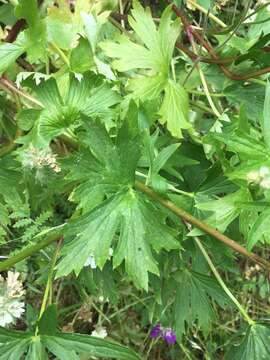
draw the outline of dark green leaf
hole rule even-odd
[[[57,314],[56,305],[52,304],[46,309],[38,323],[39,334],[44,335],[52,335],[56,333],[57,329]]]
[[[270,358],[270,350],[269,346],[270,330],[268,326],[260,324],[256,324],[249,326],[241,343],[236,345],[233,345],[225,357],[225,360],[266,360]]]
[[[211,297],[223,307],[228,300],[224,293],[214,279],[205,275],[185,269],[177,272],[174,276],[177,282],[176,290],[177,288],[176,300],[174,308],[175,323],[175,327],[177,335],[180,341],[185,330],[185,323],[189,327],[194,326],[194,321],[198,320],[198,325],[201,326],[203,331],[206,332],[210,330],[210,322],[216,317],[215,312],[211,302]]]

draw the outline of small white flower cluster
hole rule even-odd
[[[16,318],[20,318],[24,311],[24,303],[22,300],[24,293],[22,282],[18,280],[19,273],[15,272],[15,273],[9,271],[6,280],[0,275],[0,326],[5,326],[9,324],[14,322]]]
[[[251,182],[258,184],[261,188],[266,189],[270,189],[270,170],[269,168],[265,166],[261,166],[259,170],[257,171],[252,171],[247,174],[247,179],[250,183]]]
[[[106,328],[100,327],[96,328],[93,332],[92,330],[91,336],[92,336],[103,339],[103,338],[107,337],[108,334]]]
[[[53,154],[49,148],[45,149],[39,149],[32,146],[30,146],[28,151],[24,154],[22,158],[22,162],[23,166],[33,169],[36,168],[36,169],[40,169],[46,166],[50,167],[54,172],[59,173],[61,170],[60,166],[57,163],[55,154]]]

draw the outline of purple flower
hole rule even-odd
[[[176,340],[176,335],[172,329],[170,328],[166,328],[168,329],[164,329],[162,333],[162,338],[169,344],[175,344]]]
[[[164,328],[160,325],[162,324],[156,324],[152,329],[150,333],[150,338],[154,339],[157,338],[161,338],[167,342],[169,344],[175,344],[176,340],[176,335],[172,329],[170,328]]]
[[[160,336],[162,332],[161,326],[162,325],[159,324],[155,325],[152,329],[150,333],[150,338],[156,338]]]

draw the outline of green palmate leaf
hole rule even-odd
[[[154,76],[148,77],[142,76],[144,77],[133,78],[129,81],[127,89],[133,92],[132,96],[136,99],[149,100],[153,100],[159,97],[161,92],[162,92],[166,84],[166,78],[165,80],[163,73],[162,75],[161,73]]]
[[[166,123],[169,130],[173,136],[182,137],[181,129],[186,129],[190,127],[187,120],[188,110],[188,97],[186,92],[182,86],[174,81],[169,79],[169,75],[174,46],[179,33],[180,26],[178,21],[171,22],[171,8],[169,7],[163,12],[158,30],[153,20],[149,9],[145,9],[136,1],[135,1],[129,22],[135,33],[143,45],[135,43],[124,35],[120,36],[116,42],[106,42],[101,45],[107,56],[118,59],[113,61],[113,67],[119,71],[126,71],[136,69],[142,69],[151,70],[149,75],[145,72],[141,75],[131,79],[127,88],[133,92],[132,96],[136,99],[153,99],[157,97],[164,91],[164,99],[159,113],[161,117],[161,123]]]
[[[120,71],[125,71],[133,69],[151,69],[156,73],[163,73],[167,77],[175,43],[180,31],[179,21],[178,20],[171,24],[171,12],[170,7],[166,9],[162,16],[159,29],[157,30],[149,9],[145,9],[140,5],[138,1],[134,1],[132,13],[132,17],[129,17],[129,22],[138,37],[144,45],[140,45],[133,42],[124,36],[120,36],[118,43],[108,42],[102,45],[102,47],[107,55],[110,57],[119,59],[113,62],[113,66]]]
[[[216,281],[210,277],[196,272],[185,269],[177,272],[174,277],[177,282],[176,287],[177,291],[175,304],[174,306],[175,328],[177,336],[180,341],[185,330],[186,324],[189,328],[193,326],[195,321],[198,321],[198,324],[204,332],[209,332],[211,322],[215,317],[215,313],[211,299],[217,302],[220,306],[224,307],[228,300],[224,293]]]
[[[123,198],[123,194],[119,194],[106,201],[89,213],[87,213],[74,222],[70,224],[67,233],[69,235],[76,235],[75,239],[64,247],[63,252],[64,255],[58,266],[57,277],[69,274],[73,269],[78,274],[81,270],[86,262],[87,258],[92,254],[98,266],[102,268],[109,257],[109,251],[113,237],[118,227],[119,221],[119,214]]]
[[[225,196],[217,200],[213,200],[205,202],[197,203],[196,206],[198,209],[208,211],[214,213],[207,218],[207,222],[218,229],[222,232],[224,232],[230,223],[240,215],[242,210],[240,202],[243,201],[249,201],[251,197],[248,191],[244,189],[241,189],[233,193]]]
[[[53,304],[49,306],[48,306],[46,310],[43,314],[41,318],[38,322],[38,329],[40,334],[45,335],[54,335],[57,331],[57,310],[55,305]]]
[[[38,10],[37,0],[19,0],[19,3],[16,8],[15,12],[17,17],[26,19],[28,25],[28,29],[25,31],[25,35],[27,43],[27,50],[28,58],[30,62],[34,62],[41,58],[45,57],[46,41],[46,32],[45,21],[41,20],[39,15]]]
[[[82,13],[81,16],[84,24],[85,30],[86,35],[90,45],[91,46],[92,54],[96,53],[95,52],[96,47],[97,43],[97,38],[100,25],[96,20],[94,16],[91,14]]]
[[[112,358],[122,360],[141,360],[140,356],[131,350],[125,347],[115,343],[89,336],[85,335],[77,334],[68,334],[62,333],[62,334],[51,336],[43,336],[42,340],[45,346],[61,360],[65,360],[67,359],[66,355],[68,355],[71,360],[70,353],[73,355],[73,359],[79,360],[80,359],[77,353],[85,353],[91,356],[99,357],[104,358]]]
[[[133,103],[128,111],[127,118],[118,135],[115,144],[110,138],[104,126],[99,123],[93,121],[90,123],[86,118],[86,133],[82,136],[82,140],[89,150],[71,160],[67,167],[70,171],[68,178],[70,180],[78,180],[82,183],[77,187],[73,191],[70,198],[79,203],[79,207],[85,211],[89,210],[102,200],[105,194],[111,193],[115,193],[123,187],[134,185],[136,167],[141,153],[141,146],[137,131],[136,124],[138,120],[138,112]]]
[[[263,132],[264,140],[266,144],[267,147],[270,148],[270,83],[268,80],[266,87],[265,97],[263,115]]]
[[[88,74],[80,81],[71,75],[68,93],[63,99],[61,96],[56,81],[52,78],[43,82],[39,85],[31,84],[36,93],[38,98],[45,108],[40,114],[38,125],[38,133],[47,141],[63,133],[68,127],[75,128],[78,124],[81,113],[89,117],[103,117],[103,119],[111,115],[110,107],[114,105],[119,101],[119,97],[108,85],[101,82],[100,78],[93,74]]]
[[[269,226],[270,222],[270,209],[268,208],[260,213],[260,214],[254,223],[249,232],[247,242],[248,240],[248,248],[251,250],[253,246],[257,244],[259,242],[265,242],[269,243],[270,241],[270,230]]]
[[[16,61],[16,59],[26,51],[26,44],[24,36],[23,37],[24,33],[13,43],[1,43],[0,46],[0,74],[1,74],[11,65]]]
[[[0,19],[1,23],[5,24],[6,25],[14,24],[16,20],[15,16],[14,15],[14,9],[12,4],[10,3],[2,4],[1,3],[0,12]]]
[[[74,269],[78,274],[91,254],[94,258],[97,264],[101,269],[109,257],[109,252],[112,245],[114,236],[119,228],[121,233],[115,249],[113,262],[115,267],[120,265],[124,259],[128,276],[134,281],[136,286],[141,287],[147,290],[148,286],[148,271],[158,274],[158,268],[151,251],[151,246],[158,252],[161,248],[170,249],[180,247],[167,227],[158,219],[159,215],[150,203],[147,203],[141,195],[137,194],[132,190],[128,190],[119,193],[104,202],[97,208],[81,217],[69,225],[67,235],[77,235],[76,238],[64,247],[64,255],[58,266],[57,276],[67,275]]]
[[[269,151],[265,145],[255,137],[246,133],[239,131],[235,133],[214,134],[209,136],[225,144],[226,144],[227,150],[232,152],[236,154],[240,161],[236,162],[236,166],[230,168],[227,173],[229,178],[233,180],[236,179],[242,179],[250,182],[250,173],[259,172],[261,167],[266,168],[270,167],[270,160]],[[206,143],[207,141],[208,135],[206,138]]]
[[[140,155],[140,141],[137,124],[138,118],[137,109],[131,104],[126,120],[120,130],[114,144],[102,124],[93,122],[86,125],[87,132],[83,135],[83,142],[90,148],[92,155],[87,161],[87,156],[79,162],[78,176],[84,167],[86,175],[85,181],[74,190],[73,199],[80,201],[80,205],[85,211],[84,215],[71,222],[66,234],[77,237],[63,248],[64,255],[58,266],[58,276],[67,275],[74,269],[77,274],[81,271],[88,257],[92,254],[97,265],[102,268],[109,257],[110,246],[114,248],[114,267],[119,266],[124,260],[128,275],[138,287],[148,288],[148,271],[158,274],[158,268],[152,254],[151,247],[158,251],[162,248],[169,249],[179,247],[168,228],[159,219],[159,214],[153,206],[132,189],[135,179],[135,171]],[[117,230],[120,230],[120,236],[116,246],[114,240]],[[104,195],[110,196],[107,200],[102,202],[99,206],[95,207],[97,203],[103,200]],[[71,179],[75,179],[77,175],[72,172]]]
[[[28,351],[25,360],[48,360],[49,358],[46,350],[42,342],[42,340],[40,336],[35,336],[37,337],[33,337],[28,349]]]
[[[262,160],[262,155],[269,159],[269,153],[265,146],[258,140],[250,135],[244,133],[238,132],[240,133],[235,133],[225,134],[227,133],[219,134],[214,134],[213,137],[219,141],[227,145],[228,150],[232,151],[236,153],[240,156],[240,159],[247,160],[245,159]]]
[[[91,48],[88,41],[85,39],[81,37],[77,46],[77,47],[72,50],[70,56],[70,65],[72,70],[76,73],[83,73],[90,70],[89,69],[94,65],[93,55],[92,54]]]
[[[21,332],[17,332],[13,331],[0,327],[0,359],[3,360],[16,360],[21,358],[23,354],[27,351],[29,344],[30,346],[31,340],[29,334]]]
[[[0,347],[1,351],[0,358],[2,360],[15,360],[20,359],[28,348],[31,342],[30,338],[26,339],[22,339],[11,341],[5,344],[0,343]]]
[[[188,129],[191,125],[187,122],[188,108],[188,97],[186,92],[180,84],[176,84],[173,80],[169,80],[165,87],[165,93],[163,102],[160,111],[161,119],[161,123],[167,123],[167,127],[173,136],[177,137],[181,137],[182,133],[181,129]]]
[[[244,106],[248,118],[253,119],[261,120],[264,103],[264,91],[266,90],[259,85],[253,84],[252,85],[244,86],[234,85],[227,88],[224,91],[229,101],[233,104]]]
[[[228,352],[225,357],[225,360],[265,360],[270,358],[270,348],[269,346],[270,330],[268,326],[261,324],[256,324],[249,326],[241,343],[236,345],[232,345],[231,349]]]
[[[57,6],[53,6],[48,8],[48,16],[46,17],[46,21],[48,36],[48,40],[53,43],[57,45],[61,49],[66,50],[70,50],[73,42],[76,38],[78,29],[74,23],[74,17],[70,10],[68,3],[61,1]]]
[[[53,335],[35,335],[31,333],[27,333],[5,329],[0,327],[0,348],[1,352],[0,357],[1,360],[20,360],[25,353],[26,355],[25,360],[48,360],[48,352],[54,355],[60,360],[64,360],[68,359],[75,360],[80,360],[80,354],[83,353],[94,357],[110,359],[135,360],[141,360],[140,356],[133,351],[119,344],[90,336],[78,334],[56,333]]]

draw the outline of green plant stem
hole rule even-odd
[[[151,189],[142,183],[138,181],[135,182],[135,187],[139,190],[143,192],[151,198],[159,203],[171,211],[182,219],[202,230],[216,239],[220,241],[235,251],[243,255],[254,262],[258,264],[270,272],[270,263],[256,254],[248,251],[242,246],[227,236],[219,232],[219,231],[198,219],[192,215],[176,205],[169,200],[161,196]]]
[[[215,105],[212,99],[211,95],[209,91],[207,82],[201,67],[199,61],[198,63],[194,62],[195,66],[199,74],[204,91],[209,104],[215,115],[219,118],[221,115]],[[193,39],[193,35],[190,35],[189,38],[193,51],[196,55],[198,55],[195,43]]]
[[[70,63],[68,58],[62,50],[53,42],[50,43],[50,44],[59,55],[67,66],[70,67]]]
[[[191,94],[197,95],[200,96],[206,96],[205,92],[204,92],[193,90],[189,91],[187,91]],[[208,94],[212,97],[216,97],[220,98],[222,97],[226,97],[226,95],[222,93],[210,93]]]
[[[198,102],[199,101],[194,101],[190,100],[190,105],[191,105],[207,113],[209,113],[213,115],[215,115],[215,114],[212,109],[203,104]]]
[[[46,247],[55,241],[60,238],[60,234],[61,233],[57,232],[50,235],[49,235],[44,239],[40,241],[36,244],[29,246],[24,249],[17,254],[6,260],[2,262],[0,262],[0,271],[4,271],[7,270],[13,266],[17,263],[31,256],[36,253],[40,250]]]
[[[58,241],[55,251],[51,260],[48,276],[45,290],[38,318],[38,320],[40,320],[44,312],[45,312],[49,297],[49,295],[51,287],[53,281],[53,277],[54,269],[60,250],[63,241],[63,237],[61,237]],[[38,324],[35,331],[35,334],[37,337],[38,333]]]
[[[182,195],[188,196],[189,197],[194,198],[194,193],[183,191],[185,190],[178,189],[174,187],[175,186],[169,184],[168,186],[168,190],[178,193]],[[148,176],[141,172],[137,171],[136,170],[136,175],[138,175],[138,177],[142,177],[146,179],[148,178]]]
[[[119,0],[119,10],[121,15],[123,16],[124,14],[123,4],[122,0]],[[125,27],[125,23],[123,18],[121,18],[121,25],[124,29]]]
[[[198,237],[195,236],[194,239],[199,248],[208,264],[211,270],[222,288],[238,309],[243,316],[243,318],[247,321],[249,325],[253,325],[256,323],[250,317],[246,311],[243,307],[235,297],[224,282],[216,268],[201,242]]]
[[[200,5],[195,1],[191,0],[187,0],[188,3],[193,6],[198,10],[205,14],[206,15],[208,15],[210,19],[212,19],[214,21],[223,28],[227,28],[227,25],[223,22],[217,17],[213,14]]]

